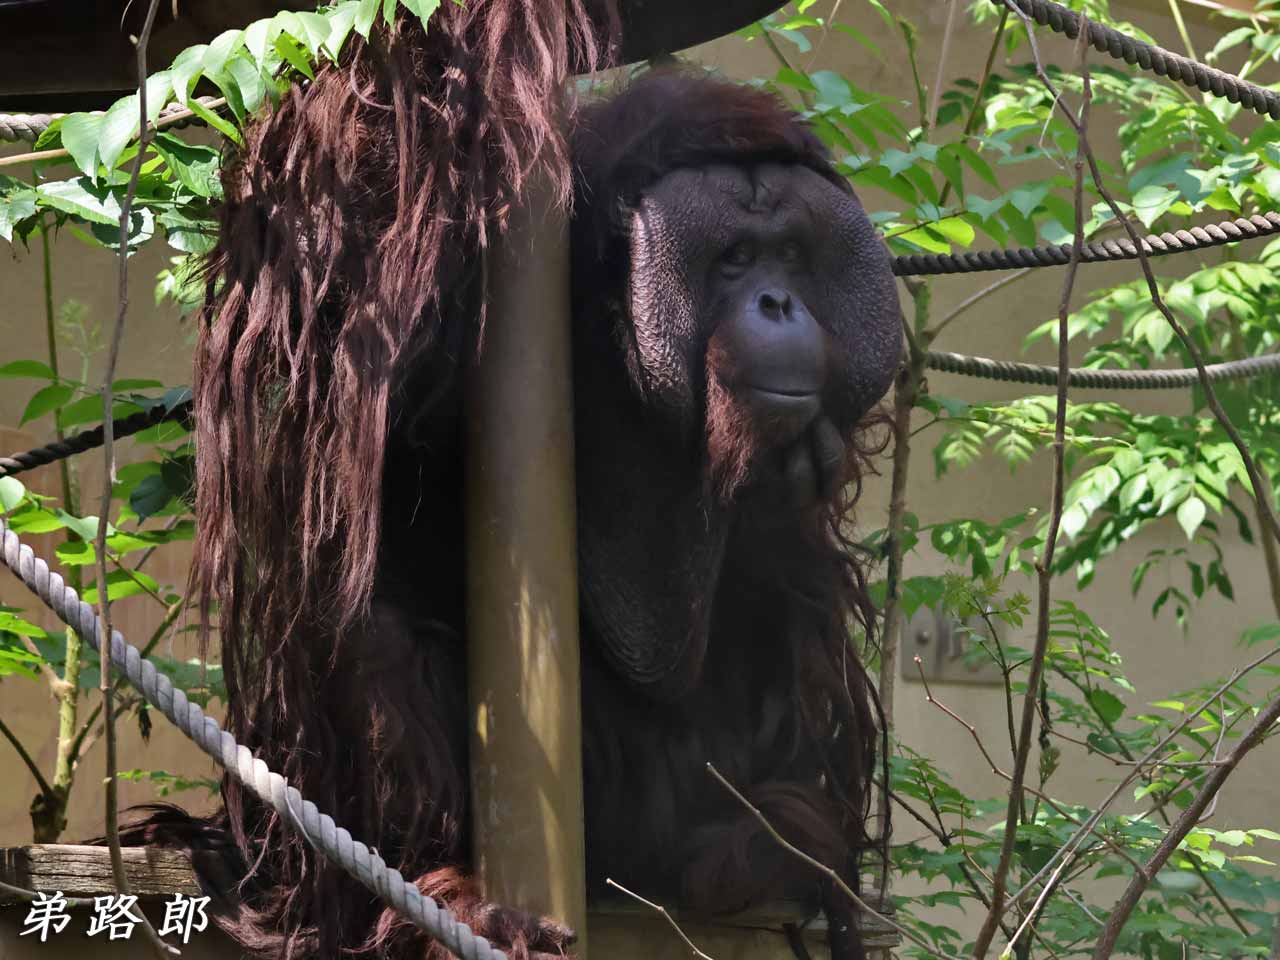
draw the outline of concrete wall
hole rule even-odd
[[[1222,539],[1238,597],[1234,605],[1212,598],[1191,611],[1189,631],[1182,633],[1167,612],[1155,621],[1148,615],[1154,583],[1135,601],[1128,592],[1128,572],[1150,547],[1183,545],[1184,536],[1172,521],[1149,532],[1106,561],[1094,585],[1079,595],[1068,579],[1055,583],[1055,595],[1080,601],[1111,634],[1138,689],[1134,705],[1223,674],[1246,658],[1235,643],[1242,628],[1273,618],[1259,555],[1227,532]],[[960,515],[999,520],[1031,505],[1047,510],[1049,465],[1044,457],[1013,474],[993,460],[937,481],[928,456],[933,437],[920,435],[908,499],[923,524]],[[936,347],[1003,358],[1017,358],[1024,333],[1055,315],[1062,273],[1052,269],[1007,287],[954,326]],[[136,257],[131,266],[131,311],[120,375],[153,376],[171,383],[188,382],[189,335],[170,309],[151,306],[151,285],[165,255],[154,246]],[[919,685],[903,684],[898,691],[897,723],[902,741],[938,759],[959,787],[996,796],[1003,787],[989,775],[966,731],[926,704]],[[0,254],[0,286],[6,302],[0,321],[0,359],[44,356],[38,251]],[[905,96],[911,85],[899,38],[890,35],[869,8],[845,3],[844,13],[886,50],[886,62],[877,62],[850,38],[835,33],[818,48],[815,62],[849,73],[870,89]],[[65,231],[54,246],[56,300],[74,298],[90,305],[94,318],[108,324],[114,310],[115,264]],[[1268,744],[1229,783],[1210,825],[1278,827],[1276,787],[1280,747]],[[42,770],[52,770],[55,705],[39,685],[10,679],[0,684],[0,715],[32,747]],[[132,723],[123,724],[121,765],[207,775],[208,766],[160,720],[149,746],[142,745]],[[0,846],[30,839],[26,808],[34,792],[32,780],[7,747],[0,744]],[[1005,726],[1003,699],[994,688],[945,687],[937,693],[978,728],[999,757]],[[1055,795],[1089,804],[1105,795],[1115,772],[1064,747],[1068,760],[1054,782]],[[66,839],[73,840],[100,832],[100,748],[82,769]],[[775,66],[766,48],[729,38],[695,52],[739,78],[771,73]],[[927,78],[933,76],[947,5],[929,0],[898,0],[891,7],[921,27],[921,56]],[[961,18],[946,75],[978,77],[990,35]],[[938,375],[929,377],[933,393],[974,400],[1016,397],[1021,390],[988,382]],[[991,281],[988,275],[939,280],[934,284],[935,317]],[[120,603],[118,617],[133,640],[147,636],[157,617],[154,602],[136,597]],[[1137,275],[1134,265],[1084,266],[1075,289],[1081,294]],[[1116,8],[1176,49],[1177,33],[1161,7]],[[869,484],[860,511],[866,528],[883,526],[889,496],[883,477]],[[0,382],[0,424],[16,425],[28,392],[24,380]],[[1125,398],[1143,411],[1183,411],[1188,401],[1184,394],[1143,395]],[[24,590],[7,576],[0,576],[0,604],[27,604]],[[1193,38],[1200,52],[1230,26],[1209,27],[1193,19]],[[908,560],[907,575],[940,571],[940,560],[926,552]],[[1098,112],[1093,130],[1104,147],[1117,120]],[[1066,41],[1045,39],[1047,53],[1065,62],[1070,53]],[[148,798],[149,789],[128,784],[121,793],[125,804]],[[181,581],[180,557],[169,569],[154,571],[162,580]],[[914,837],[913,824],[903,818],[897,827],[900,838]],[[1028,357],[1052,363],[1046,342]],[[35,426],[29,439],[48,436],[47,422]],[[8,434],[3,445],[18,447],[27,441]],[[1029,645],[1030,628],[1009,640]],[[1080,392],[1078,398],[1115,398],[1109,394]],[[863,199],[872,209],[883,200],[867,194]],[[97,458],[88,459],[85,469],[91,479]],[[1254,851],[1266,857],[1280,855],[1275,849]],[[1177,269],[1166,260],[1162,273]]]

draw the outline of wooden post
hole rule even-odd
[[[543,183],[528,188],[526,205],[514,212],[507,242],[489,255],[489,310],[480,358],[469,387],[467,418],[467,619],[471,719],[471,780],[475,865],[486,896],[495,902],[556,918],[578,932],[575,958],[586,957],[586,931],[575,493],[573,456],[568,236],[566,220]]]

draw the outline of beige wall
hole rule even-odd
[[[1223,539],[1238,598],[1235,604],[1209,599],[1193,611],[1188,633],[1181,633],[1167,612],[1154,622],[1148,614],[1154,583],[1135,601],[1128,592],[1128,575],[1133,563],[1152,547],[1184,543],[1182,532],[1171,522],[1147,533],[1105,563],[1095,584],[1079,596],[1068,581],[1055,583],[1055,595],[1079,600],[1111,634],[1138,689],[1136,704],[1221,675],[1246,658],[1234,644],[1241,629],[1272,617],[1260,557],[1228,532]],[[1030,505],[1048,507],[1047,462],[1037,462],[1013,475],[993,461],[936,481],[929,458],[930,436],[920,436],[908,498],[923,523],[963,515],[998,520]],[[937,348],[1006,358],[1018,357],[1024,332],[1054,315],[1062,273],[1051,269],[1005,289],[952,328]],[[151,280],[164,261],[154,246],[133,260],[130,323],[120,371],[124,376],[154,376],[176,384],[188,380],[189,344],[170,310],[151,307]],[[987,772],[966,732],[925,703],[919,686],[905,683],[897,695],[900,739],[935,757],[964,790],[995,795],[1002,789]],[[0,359],[43,355],[37,256],[21,250],[0,260],[0,287],[6,300],[0,324]],[[1276,785],[1280,746],[1267,744],[1228,784],[1211,825],[1280,827]],[[888,94],[911,89],[898,37],[889,36],[875,15],[846,9],[887,53],[887,63],[878,63],[849,38],[833,34],[820,49],[821,62],[856,76],[861,84]],[[57,241],[55,263],[57,299],[72,297],[93,305],[94,317],[108,322],[114,300],[114,264],[102,251],[90,251],[65,232]],[[0,684],[1,715],[37,748],[42,770],[52,767],[54,705],[37,685],[10,680]],[[204,773],[208,766],[158,719],[152,745],[143,748],[130,724],[121,746],[122,765]],[[30,778],[6,748],[0,744],[0,845],[23,842],[30,834],[25,808],[34,791]],[[978,728],[994,750],[1004,743],[1004,702],[992,688],[943,687],[937,693]],[[1075,755],[1064,745],[1069,761],[1055,781],[1055,794],[1087,804],[1106,794],[1115,771]],[[947,6],[928,0],[898,0],[891,8],[922,27],[921,47],[926,76],[932,76]],[[774,69],[766,49],[727,39],[697,53],[736,76],[758,76]],[[97,752],[80,779],[68,839],[98,832],[100,761]],[[973,29],[962,18],[947,76],[978,76],[990,34]],[[934,393],[974,400],[1015,397],[1020,390],[986,382],[934,374],[929,380]],[[991,280],[991,275],[938,280],[934,285],[936,316]],[[1137,275],[1134,266],[1084,266],[1076,288],[1081,294]],[[882,479],[868,486],[861,513],[866,528],[883,526],[888,486]],[[0,424],[15,425],[26,395],[23,381],[0,382]],[[1128,16],[1173,47],[1177,42],[1172,22],[1150,8],[1136,8]],[[141,638],[155,617],[142,599],[121,604],[127,634]],[[1186,396],[1145,394],[1125,398],[1142,411],[1185,410]],[[0,603],[26,602],[22,589],[6,576],[0,576]],[[939,560],[927,553],[909,560],[907,575],[939,571]],[[1210,48],[1212,29],[1192,24],[1197,48]],[[1066,42],[1044,40],[1048,53],[1066,59]],[[1100,141],[1106,142],[1107,119],[1098,113],[1093,126]],[[125,802],[144,799],[147,788],[127,786]],[[913,837],[912,823],[899,821],[899,837]],[[1030,358],[1050,361],[1043,342]],[[1114,395],[1082,392],[1078,397],[1114,399]],[[1030,634],[1008,638],[1026,646]],[[1254,851],[1275,858],[1280,849]]]

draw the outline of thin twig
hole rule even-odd
[[[1003,35],[1006,28],[1008,13],[1007,8],[1002,14],[991,44],[969,114],[962,129],[961,144],[967,144],[976,126],[985,97],[988,84]],[[942,189],[938,205],[940,208],[945,206],[952,187],[951,181],[947,180]]]
[[[1168,4],[1180,37],[1190,59],[1199,60],[1193,45],[1180,8],[1179,0],[1168,0]]]
[[[760,811],[723,776],[712,763],[706,763],[707,770],[763,826],[766,831],[783,849],[804,862],[827,878],[861,911],[867,916],[876,918],[892,928],[924,950],[930,955],[948,960],[962,960],[952,955],[940,952],[918,936],[889,917],[874,909],[859,896],[835,870],[796,847],[784,838]]]
[[[1199,822],[1205,810],[1242,759],[1260,743],[1280,718],[1280,696],[1264,707],[1223,763],[1212,770],[1206,777],[1195,797],[1174,823],[1144,867],[1135,873],[1113,909],[1093,953],[1093,960],[1106,960],[1111,956],[1120,934],[1145,890],[1186,836]]]
[[[959,0],[948,0],[949,6],[947,18],[942,38],[933,87],[929,92],[929,102],[927,114],[930,130],[936,130],[941,95],[946,67],[949,58],[951,45],[961,4]]]
[[[684,942],[694,956],[703,960],[714,960],[710,956],[697,947],[678,924],[665,907],[649,900],[632,891],[610,878],[606,878],[606,884],[616,889],[640,903],[651,909],[663,917]]]
[[[53,789],[47,781],[24,746],[8,726],[0,718],[0,732],[11,744],[36,781],[41,793],[48,797],[52,797],[54,793]]]
[[[1200,705],[1191,711],[1148,751],[1137,765],[1118,781],[1093,813],[1073,835],[1013,897],[1013,901],[1019,900],[1056,866],[1059,857],[1072,858],[1082,839],[1090,833],[1112,805],[1139,775],[1141,769],[1153,757],[1159,754],[1198,717],[1215,703],[1220,696],[1251,672],[1280,653],[1280,646],[1260,655],[1239,669]]]
[[[7,896],[27,902],[32,902],[43,896],[47,896],[46,892],[38,892],[0,881],[0,892]],[[75,909],[90,908],[94,906],[94,898],[63,897],[67,907]]]
[[[1022,805],[1025,776],[1033,735],[1035,716],[1050,632],[1053,563],[1064,506],[1066,421],[1068,394],[1070,304],[1083,247],[1084,223],[1083,182],[1087,143],[1083,134],[1078,138],[1074,185],[1075,236],[1059,305],[1058,377],[1053,448],[1054,457],[1051,513],[1041,557],[1036,565],[1038,580],[1037,625],[1023,705],[1000,857],[993,879],[992,904],[976,938],[973,955],[978,960],[986,956],[1003,910],[1006,885],[1014,854]],[[1077,54],[1083,81],[1083,92],[1078,127],[1087,130],[1092,93],[1087,62],[1088,19],[1081,13]]]
[[[774,40],[767,27],[762,27],[761,32],[766,45],[777,61],[787,70],[793,73],[798,73]],[[811,109],[813,105],[812,97],[803,89],[796,88],[797,95],[806,109]]]
[[[1012,784],[1013,776],[999,767],[995,762],[980,736],[975,725],[965,720],[934,695],[923,671],[921,657],[914,658],[926,692],[926,702],[935,706],[967,730],[974,741],[992,773]],[[1059,816],[1081,827],[1084,823],[1042,791],[1024,784],[1023,790],[1043,802]],[[1140,866],[1136,859],[1114,841],[1096,828],[1091,830],[1101,843],[1106,846],[1136,869]]]
[[[987,297],[1030,274],[1034,268],[1024,268],[1004,275],[999,279],[976,292],[964,300],[943,317],[931,331],[934,339],[952,322],[972,307]]]
[[[904,544],[907,510],[906,494],[911,448],[911,420],[925,376],[926,351],[913,331],[913,323],[902,316],[902,326],[907,344],[907,359],[896,379],[893,404],[893,436],[892,475],[885,547],[887,559],[887,584],[880,648],[878,690],[886,744],[894,728],[896,678],[903,622],[902,587],[904,564]],[[932,289],[927,282],[915,281],[907,284],[915,306],[914,328],[922,331],[926,329]],[[878,801],[881,841],[886,841],[890,827],[890,801],[887,791],[881,791]],[[879,881],[882,899],[888,896],[891,881],[887,859]]]
[[[113,387],[128,307],[128,258],[132,208],[148,141],[152,133],[147,122],[147,48],[160,0],[151,0],[140,35],[136,40],[139,119],[139,139],[120,213],[118,308],[102,383],[104,472],[100,511],[95,540],[98,587],[100,689],[105,736],[106,770],[104,781],[105,836],[110,853],[114,883],[119,894],[129,895],[129,887],[120,846],[118,822],[118,791],[113,682],[111,676],[112,627],[110,617],[106,540],[115,473],[113,421]],[[162,957],[177,955],[179,951],[165,943],[144,915],[140,925],[156,953]]]
[[[186,606],[185,598],[180,598],[171,605],[162,620],[140,652],[142,658],[147,658],[180,615]],[[87,750],[86,739],[96,721],[102,712],[102,703],[98,703],[87,717],[72,741],[70,754],[73,765],[78,763]],[[113,684],[118,690],[125,678],[117,678]],[[119,716],[127,709],[123,707],[115,712]]]

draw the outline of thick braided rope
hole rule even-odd
[[[907,276],[962,273],[1035,267],[1062,266],[1069,263],[1073,244],[1014,249],[977,251],[954,254],[925,254],[898,256],[891,259],[894,275]],[[1280,213],[1269,213],[1148,236],[1142,239],[1142,250],[1149,258],[1209,248],[1228,243],[1280,234]],[[1082,248],[1080,260],[1085,263],[1132,260],[1138,259],[1139,255],[1134,243],[1128,237],[1089,241]]]
[[[942,372],[1001,381],[1049,386],[1057,386],[1059,370],[1055,367],[1007,361],[999,361],[981,357],[932,351],[927,354],[926,363],[928,368]],[[1102,370],[1075,368],[1068,372],[1068,382],[1071,387],[1100,389],[1141,390],[1185,388],[1200,384],[1198,373],[1194,368],[1157,370]],[[1280,352],[1266,355],[1205,366],[1210,382],[1217,382],[1280,373]]]
[[[986,379],[1051,386],[1057,383],[1057,368],[946,352],[930,352],[927,356],[927,367],[937,371]],[[1069,386],[1099,389],[1138,390],[1187,388],[1197,385],[1200,380],[1194,368],[1144,371],[1073,368],[1069,372]],[[61,441],[0,458],[0,477],[9,476],[102,446],[103,429],[98,427]],[[1280,353],[1208,365],[1206,369],[1211,382],[1235,380],[1280,373]],[[116,438],[123,438],[164,421],[191,421],[191,403],[187,401],[166,411],[162,406],[115,420],[113,430]]]
[[[1159,47],[1129,37],[1112,28],[1090,20],[1088,40],[1094,48],[1116,59],[1137,65],[1160,76],[1166,76],[1233,103],[1239,103],[1261,115],[1280,120],[1280,95],[1235,76]],[[1052,0],[991,0],[995,5],[1003,9],[1012,4],[1039,24],[1074,39],[1079,35],[1079,15]]]
[[[15,142],[34,142],[56,120],[66,115],[61,113],[31,113],[27,114],[0,114],[0,141]]]
[[[48,128],[54,122],[68,115],[64,113],[32,113],[12,114],[0,113],[0,141],[17,142],[35,142]],[[176,129],[204,123],[198,116],[190,116],[166,125],[166,129]],[[161,111],[159,119],[164,120],[166,116],[188,109],[176,101],[165,106]],[[197,100],[206,107],[217,99],[212,97],[201,97]]]
[[[31,450],[0,457],[0,477],[9,476],[62,460],[66,458],[102,446],[104,429],[100,426]],[[192,403],[187,400],[168,409],[162,404],[113,421],[114,436],[121,439],[167,421],[190,422]]]
[[[111,631],[110,658],[151,705],[162,712],[201,749],[298,829],[312,846],[341,867],[462,960],[506,960],[506,956],[403,878],[399,871],[388,866],[378,854],[353,837],[251,753],[193,703],[115,630]],[[100,622],[96,612],[14,533],[0,517],[3,563],[95,650],[99,650]]]

